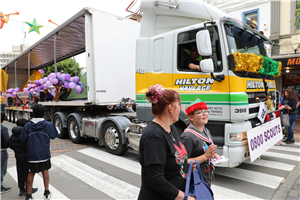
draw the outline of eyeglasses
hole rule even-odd
[[[200,115],[207,114],[211,113],[207,110],[203,110],[205,111],[199,111],[194,113],[194,115]]]

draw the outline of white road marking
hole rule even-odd
[[[44,189],[45,191],[42,175],[43,174],[39,173],[34,175],[33,188],[38,188],[38,191],[32,195],[36,200],[40,199],[44,199]],[[67,197],[54,187],[50,184],[49,185],[49,190],[52,194],[51,195],[51,199],[58,199],[69,200],[69,198]],[[17,183],[18,183],[16,167],[10,167],[7,171],[13,178],[16,182]],[[50,178],[50,183],[51,181],[51,176]],[[52,162],[52,159],[51,160]]]
[[[211,187],[214,193],[214,199],[218,200],[219,199],[252,199],[260,199],[260,198],[243,193],[238,192],[234,190],[229,189],[215,185],[211,184],[213,185]]]
[[[277,188],[284,178],[276,176],[258,172],[236,168],[218,168],[215,172],[215,174],[219,174],[220,175],[229,177],[241,180],[259,185],[260,185],[274,189],[276,189]]]
[[[139,188],[136,187],[123,181],[108,175],[89,166],[72,158],[65,155],[59,155],[51,159],[52,163],[63,170],[83,181],[91,186],[108,195],[115,199],[137,199],[139,192]]]
[[[253,162],[251,163],[250,159],[248,160],[247,160],[243,163],[246,163],[259,166],[267,167],[271,168],[276,169],[287,171],[292,171],[290,170],[294,169],[295,165],[293,165],[271,161],[261,159],[257,159]]]

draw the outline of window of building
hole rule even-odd
[[[185,32],[179,34],[177,39],[178,47],[178,70],[183,71],[195,71],[195,69],[190,69],[189,70],[187,62],[190,57],[189,51],[193,48],[191,47],[196,45],[196,34],[201,30],[203,30],[203,28],[200,29],[197,29]],[[219,36],[217,26],[210,26],[207,28],[210,34],[211,41],[212,47],[212,54],[211,58],[213,59],[214,67],[214,72],[220,72],[223,70],[222,63],[221,48],[220,50]],[[205,57],[200,55],[197,60],[200,63],[201,60],[205,59]]]
[[[253,9],[255,10],[251,10],[249,11],[243,12],[242,17],[243,15],[243,22],[251,26],[254,25],[257,30],[259,30],[259,9]]]

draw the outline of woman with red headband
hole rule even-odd
[[[211,182],[213,174],[214,167],[211,161],[212,156],[218,160],[219,156],[216,152],[217,146],[213,143],[210,132],[205,126],[208,122],[209,112],[206,103],[197,98],[197,99],[186,107],[186,113],[190,121],[187,127],[181,137],[183,143],[186,148],[189,158],[194,161],[198,160],[200,164],[201,170],[202,175],[205,182],[211,187]]]
[[[138,199],[143,200],[174,199],[178,200],[184,198],[184,192],[188,169],[188,159],[186,150],[182,143],[175,127],[173,124],[178,121],[179,114],[181,111],[181,104],[179,95],[176,91],[170,90],[166,90],[160,85],[150,86],[148,93],[146,91],[146,99],[152,103],[152,113],[155,118],[149,123],[144,131],[143,131],[139,147],[139,161],[142,167],[142,183]],[[193,197],[189,196],[188,199],[196,199]]]

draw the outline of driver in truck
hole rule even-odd
[[[195,44],[193,44],[190,51],[189,50],[190,57],[187,58],[184,64],[184,68],[187,69],[193,69],[200,70],[200,68],[199,64],[202,59],[206,59],[204,57],[199,55],[198,50]]]

